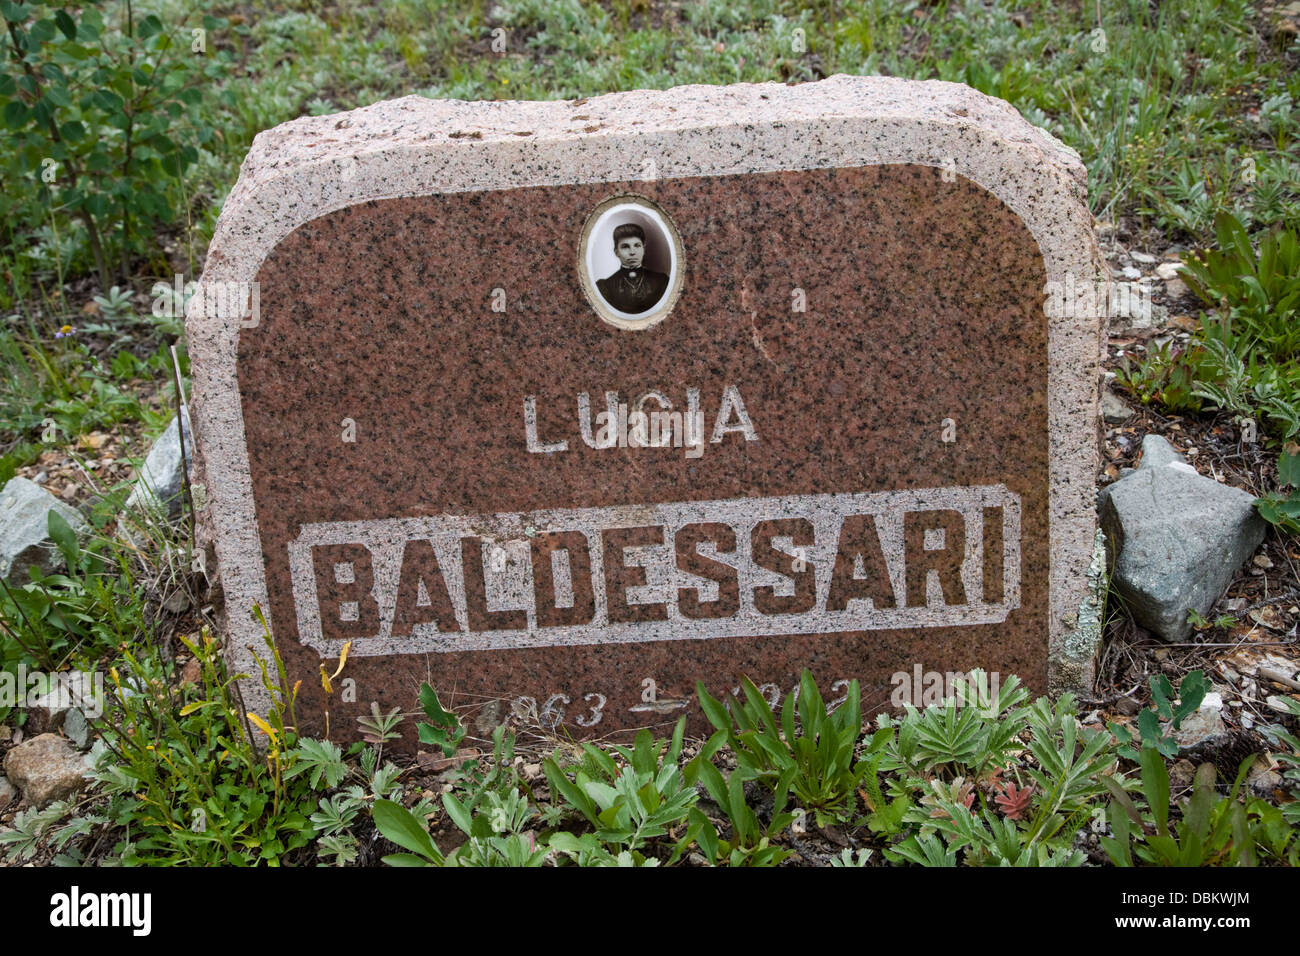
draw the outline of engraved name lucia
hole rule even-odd
[[[686,458],[701,458],[705,444],[705,421],[699,388],[686,388],[686,411],[678,410],[664,392],[654,389],[646,392],[631,406],[619,401],[620,392],[605,391],[605,410],[592,416],[590,394],[584,391],[576,395],[577,425],[582,441],[592,449],[685,447]],[[723,390],[707,443],[719,444],[728,433],[740,433],[747,442],[759,441],[759,437],[737,386],[728,384]],[[538,396],[528,395],[523,402],[526,446],[530,453],[549,454],[568,451],[569,439],[546,441],[540,439],[537,418]],[[656,406],[647,411],[645,406],[652,400]]]

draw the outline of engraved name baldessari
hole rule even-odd
[[[481,515],[446,515],[303,525],[288,549],[300,639],[329,657],[351,640],[353,655],[437,652],[764,635],[833,633],[893,628],[940,627],[1001,623],[1020,602],[1020,498],[1002,485],[663,503]]]

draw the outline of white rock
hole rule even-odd
[[[1102,393],[1102,410],[1104,421],[1109,424],[1118,424],[1132,417],[1133,411],[1122,399],[1107,390]]]
[[[155,511],[165,507],[168,520],[176,520],[183,510],[183,495],[182,458],[177,417],[173,417],[167,428],[154,444],[141,468],[136,485],[126,503],[127,509],[148,508]],[[187,458],[193,462],[193,441],[188,417],[186,413],[185,430]]]

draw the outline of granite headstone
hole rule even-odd
[[[1097,309],[1050,308],[1053,289],[1095,282],[1100,269],[1079,157],[1001,102],[957,84],[839,76],[818,83],[645,90],[571,102],[454,102],[409,97],[334,116],[306,117],[259,134],[225,205],[189,315],[201,533],[214,547],[225,596],[231,664],[253,674],[261,608],[301,695],[297,712],[306,732],[319,732],[324,701],[318,676],[352,642],[330,722],[347,735],[373,702],[414,712],[422,680],[467,716],[492,700],[547,728],[581,736],[699,717],[695,681],[721,692],[747,674],[777,701],[809,666],[830,700],[859,678],[867,714],[887,709],[901,678],[973,669],[1020,676],[1036,692],[1087,685],[1092,646],[1083,622],[1096,523],[1093,506],[1102,321]]]

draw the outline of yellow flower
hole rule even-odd
[[[278,736],[273,728],[264,720],[250,711],[247,716],[254,724],[274,742],[278,742]]]
[[[332,675],[327,674],[324,662],[320,664],[322,686],[326,694],[332,693],[332,680],[337,679],[344,669],[350,651],[351,641],[349,641],[343,646],[338,665]]]

